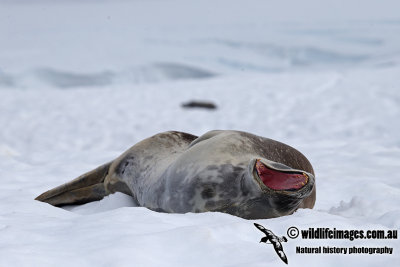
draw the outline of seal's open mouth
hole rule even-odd
[[[309,178],[308,175],[302,172],[286,171],[275,170],[268,167],[259,160],[256,160],[255,168],[259,177],[263,182],[266,186],[274,190],[297,190],[301,188],[308,183]]]

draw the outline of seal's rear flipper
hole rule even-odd
[[[55,206],[60,206],[70,204],[81,204],[98,200],[109,194],[106,189],[104,183],[105,178],[109,172],[109,168],[112,162],[110,162],[99,167],[89,172],[84,174],[73,180],[67,183],[45,192],[37,197],[36,200],[48,203]]]

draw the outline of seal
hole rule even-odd
[[[305,156],[295,149],[283,143],[241,131],[215,130],[198,137],[187,133],[173,131],[156,134],[136,144],[116,159],[76,178],[75,180],[50,190],[40,195],[35,199],[56,206],[71,204],[81,204],[102,199],[105,196],[118,191],[132,196],[138,205],[155,211],[171,213],[204,212],[210,211],[223,212],[247,219],[272,218],[291,214],[299,208],[313,208],[316,199],[315,176],[312,166]]]

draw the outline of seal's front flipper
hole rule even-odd
[[[55,206],[60,206],[70,204],[82,204],[102,199],[105,196],[109,194],[105,187],[104,181],[109,172],[109,168],[112,162],[110,162],[99,167],[91,171],[80,176],[72,181],[67,183],[45,192],[37,197],[36,200],[48,203]]]

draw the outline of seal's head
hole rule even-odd
[[[300,207],[306,207],[308,206],[304,203],[311,195],[315,186],[315,178],[313,174],[302,170],[294,169],[283,164],[264,159],[253,159],[249,165],[249,173],[251,173],[249,178],[254,180],[258,185],[262,195],[255,201],[262,203],[266,207],[270,208],[267,210],[255,208],[251,213],[265,214],[262,216],[275,217],[290,214]],[[308,208],[313,208],[310,205]]]

